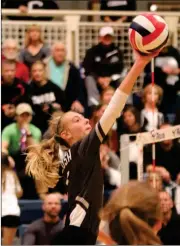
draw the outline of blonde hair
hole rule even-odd
[[[144,89],[142,95],[142,99],[143,103],[146,103],[146,96],[149,91],[152,91],[152,84],[148,84]],[[159,96],[157,104],[160,104],[162,100],[163,94],[163,89],[159,86],[155,84],[154,87],[155,90],[157,90],[158,96]]]
[[[29,35],[31,31],[35,31],[34,30],[39,32],[40,34],[39,42],[42,43],[44,43],[44,41],[42,37],[42,34],[40,26],[39,26],[35,24],[34,24],[30,26],[29,26],[26,32],[25,39],[25,47],[27,48],[30,44],[31,42],[30,35]]]
[[[44,140],[40,143],[29,147],[29,148],[26,159],[26,172],[28,175],[32,175],[40,184],[41,187],[46,188],[50,187],[53,188],[57,183],[60,177],[59,173],[60,165],[61,167],[61,162],[59,154],[59,147],[63,150],[67,149],[67,143],[62,139],[59,136],[63,129],[62,119],[65,114],[61,116],[53,118],[50,124],[51,129],[53,132],[52,131],[52,136],[49,140]]]
[[[161,241],[152,229],[152,227],[157,221],[161,219],[161,213],[159,197],[157,192],[151,187],[147,183],[135,181],[132,181],[127,184],[119,188],[113,195],[107,204],[100,212],[100,218],[103,220],[108,221],[111,235],[112,237],[118,244],[139,245],[145,244],[146,245],[161,244]]]

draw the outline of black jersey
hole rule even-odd
[[[62,176],[65,178],[68,192],[68,205],[69,203],[67,218],[66,222],[66,226],[75,226],[87,229],[87,230],[96,235],[97,235],[99,225],[98,212],[102,205],[103,191],[103,177],[102,173],[99,153],[99,149],[101,142],[105,136],[99,122],[95,129],[92,130],[91,133],[82,140],[74,144],[69,150],[65,152],[63,160],[61,164],[62,170]]]
[[[90,134],[74,145],[62,155],[61,148],[59,152],[61,163],[61,170],[60,174],[65,180],[67,186],[68,196],[68,210],[66,220],[66,225],[62,235],[60,235],[60,241],[55,243],[62,244],[66,244],[70,245],[79,244],[89,245],[95,244],[99,226],[99,221],[98,214],[102,205],[103,193],[103,175],[100,162],[99,149],[100,145],[118,117],[119,117],[127,99],[127,95],[119,90],[116,90],[114,95],[100,120]]]

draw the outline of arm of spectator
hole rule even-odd
[[[30,224],[24,234],[22,242],[22,245],[35,245],[36,243],[36,235],[34,230],[33,229],[32,223],[31,226]]]
[[[116,22],[121,23],[126,21],[128,17],[127,16],[123,16],[116,21]]]
[[[23,190],[21,186],[20,182],[15,172],[16,185],[15,190],[16,188],[16,195],[18,199],[23,195]]]
[[[13,104],[6,104],[2,105],[2,110],[4,111],[4,115],[9,118],[13,118],[15,115],[15,105]]]

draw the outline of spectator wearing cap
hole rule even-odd
[[[18,57],[19,47],[17,41],[13,39],[9,38],[10,39],[6,39],[3,43],[2,52],[2,60],[7,59],[7,60],[16,62],[16,72],[15,77],[27,83],[29,82],[29,72],[28,67],[24,64],[18,61]]]
[[[64,224],[62,220],[61,220],[59,216],[61,209],[61,201],[62,197],[60,193],[51,193],[46,195],[42,206],[44,213],[44,217],[35,221],[27,227],[27,231],[26,229],[22,242],[23,240],[22,245],[51,245],[55,243],[56,237],[59,233],[60,234],[64,226]]]
[[[74,110],[80,113],[83,113],[86,104],[85,89],[85,88],[80,75],[80,71],[77,69],[73,63],[68,61],[66,57],[66,52],[65,45],[61,42],[56,42],[52,47],[52,52],[51,56],[47,60],[47,73],[49,80],[50,80],[55,84],[63,91],[64,91],[66,102],[66,110]]]
[[[30,102],[29,91],[29,86],[22,81],[17,78],[16,77],[16,61],[12,60],[4,60],[2,63],[2,80],[1,93],[2,121],[2,129],[7,125],[13,122],[14,121],[15,111],[15,106],[20,103],[23,102]]]
[[[85,82],[87,90],[88,102],[88,106],[90,107],[99,103],[100,99],[100,92],[106,88],[110,85],[116,88],[119,82],[120,76],[123,69],[123,58],[122,53],[117,46],[113,43],[114,37],[114,30],[110,27],[101,27],[99,34],[99,43],[88,50],[86,54],[83,62],[83,66],[86,78],[85,77]]]
[[[20,103],[16,108],[16,116],[15,118],[16,122],[6,126],[2,132],[2,150],[10,155],[14,159],[15,163],[15,168],[20,179],[20,181],[24,191],[23,197],[24,199],[27,195],[29,199],[33,190],[32,184],[31,186],[32,181],[30,178],[25,175],[25,157],[24,153],[26,152],[27,147],[28,147],[33,144],[38,143],[41,139],[41,132],[37,127],[30,123],[32,119],[33,112],[31,107],[29,104],[25,103]],[[31,183],[29,183],[29,178],[31,181]]]

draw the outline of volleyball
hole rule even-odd
[[[138,51],[142,54],[149,54],[159,49],[165,45],[168,39],[168,26],[163,18],[155,14],[151,14],[147,13],[148,14],[142,14],[135,17],[132,22],[129,28],[129,40],[133,49],[137,50]]]

